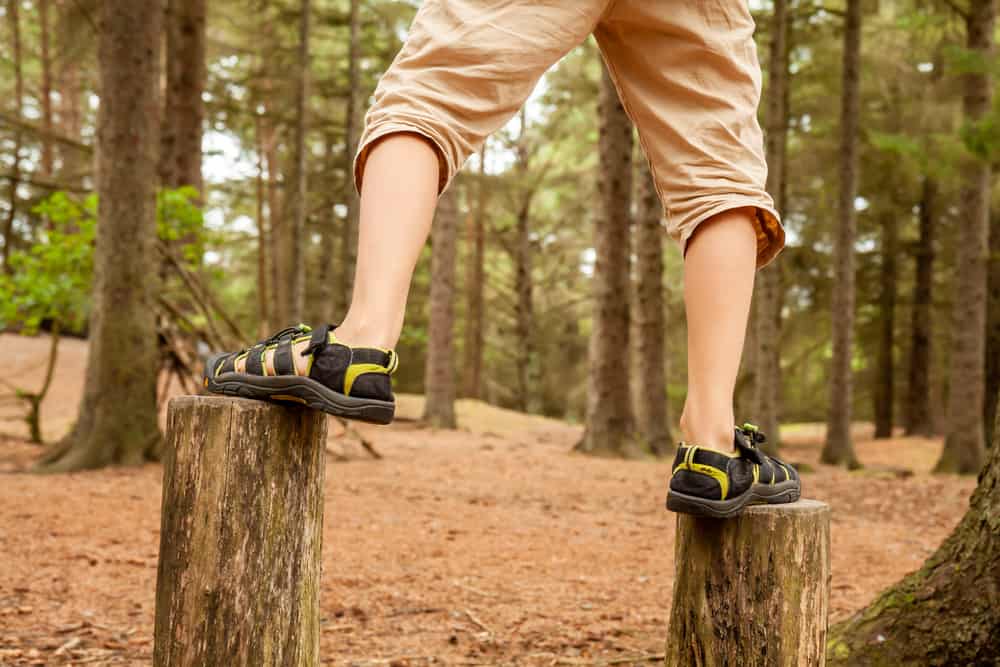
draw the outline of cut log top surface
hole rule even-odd
[[[804,514],[825,513],[830,511],[829,505],[821,501],[810,499],[801,499],[793,503],[766,505],[753,505],[746,508],[741,516],[745,518],[750,518],[763,515]]]
[[[245,410],[284,410],[289,408],[298,409],[304,409],[296,405],[284,405],[272,402],[235,397],[211,395],[184,395],[172,398],[169,403],[170,409],[200,408],[235,408]]]

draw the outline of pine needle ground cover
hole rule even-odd
[[[325,664],[347,666],[459,664],[578,665],[662,654],[673,581],[674,517],[662,509],[670,464],[594,459],[569,453],[580,434],[579,427],[460,400],[457,431],[420,430],[407,420],[389,428],[359,427],[385,457],[381,462],[361,455],[343,463],[328,457],[322,598],[322,653]],[[151,656],[162,468],[152,463],[139,469],[109,469],[60,477],[3,474],[0,499],[0,665],[112,664],[148,665]],[[806,494],[829,503],[833,510],[831,623],[864,607],[879,591],[920,566],[964,513],[975,479],[929,475],[941,449],[941,440],[902,438],[874,443],[869,426],[856,427],[857,454],[870,470],[859,474],[819,465],[822,426],[789,427],[783,453],[791,462],[811,464],[802,477]],[[76,406],[86,344],[69,339],[42,426],[48,439],[68,427],[58,405]],[[22,438],[19,422],[3,422],[0,434],[0,468],[7,472],[31,461],[38,449]],[[4,335],[0,340],[22,374],[41,364],[45,341]],[[422,411],[422,398],[403,395],[398,406],[402,417],[418,418]],[[887,464],[906,460],[915,474],[903,478]],[[330,451],[341,452],[340,429],[331,427]],[[915,505],[926,496],[936,498],[934,505]]]

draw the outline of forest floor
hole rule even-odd
[[[322,662],[336,666],[539,665],[645,664],[663,651],[672,590],[675,518],[662,508],[670,462],[629,462],[593,459],[569,453],[581,433],[580,427],[460,400],[458,431],[429,431],[408,420],[389,427],[360,427],[385,459],[371,460],[331,423],[326,488],[322,599]],[[158,465],[46,477],[18,472],[39,454],[7,411],[0,413],[0,665],[150,664],[151,658],[162,467]],[[822,425],[796,425],[785,429],[785,459],[813,467],[803,475],[804,495],[832,505],[832,623],[863,607],[878,591],[920,565],[963,515],[975,479],[929,475],[942,441],[912,438],[872,441],[870,426],[857,425],[858,458],[872,469],[856,474],[818,464]],[[67,341],[44,422],[46,438],[55,439],[71,422],[80,394],[86,345]],[[0,334],[0,344],[15,366],[4,377],[31,386],[46,343]],[[418,417],[420,397],[401,396],[400,416]],[[904,478],[877,467],[902,461],[914,475]]]

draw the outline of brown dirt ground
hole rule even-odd
[[[674,517],[662,508],[669,463],[596,460],[568,453],[580,427],[461,401],[459,431],[431,431],[405,422],[386,428],[360,427],[386,459],[373,461],[331,427],[325,508],[322,647],[323,663],[344,666],[521,665],[644,664],[662,651],[669,613],[673,571]],[[0,422],[0,609],[0,665],[150,664],[162,468],[158,465],[48,477],[17,473],[39,450],[25,442],[20,423]],[[805,495],[832,505],[832,622],[862,608],[879,590],[920,565],[963,514],[974,479],[928,475],[942,442],[904,437],[875,443],[864,425],[857,428],[857,455],[870,466],[902,462],[916,474],[903,480],[885,472],[854,474],[817,464],[822,426],[790,426],[784,455],[793,462],[810,462],[817,472],[803,474]],[[45,436],[53,440],[69,426],[79,398],[86,347],[81,341],[68,341],[45,416]],[[9,381],[33,385],[46,341],[0,334],[0,345],[14,366],[4,371]],[[417,417],[420,397],[400,396],[400,415]]]

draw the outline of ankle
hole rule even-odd
[[[385,327],[377,327],[364,323],[358,323],[348,314],[344,321],[334,332],[337,341],[350,347],[367,347],[387,349],[392,349],[396,344],[398,335],[393,335],[387,331]]]
[[[715,450],[725,452],[731,451],[734,446],[734,436],[735,422],[734,418],[697,419],[688,414],[686,409],[680,420],[680,425],[685,442]]]

